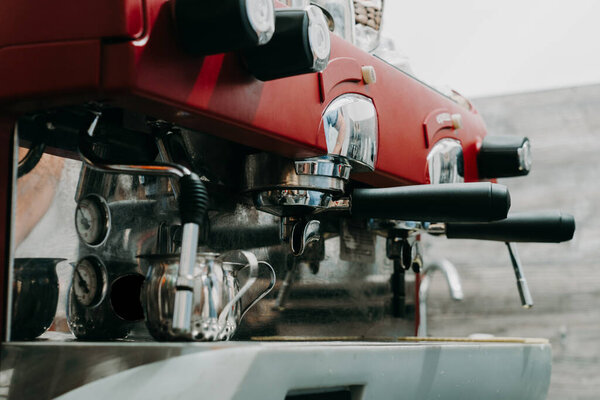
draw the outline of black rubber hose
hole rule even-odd
[[[19,161],[18,166],[17,177],[19,178],[25,175],[35,168],[42,156],[46,147],[46,143],[40,142],[33,145],[23,159]]]
[[[120,165],[120,163],[102,158],[94,153],[93,146],[85,132],[81,131],[79,135],[79,146],[80,154],[85,162],[92,167],[108,173],[118,173],[140,175],[147,175],[174,176],[174,170],[178,170],[180,190],[179,199],[179,208],[182,224],[190,223],[194,223],[201,227],[208,205],[208,193],[204,184],[196,174],[177,164],[159,163],[146,163],[142,165]]]
[[[182,224],[190,223],[194,223],[201,226],[204,220],[204,216],[208,206],[208,194],[204,184],[196,174],[192,172],[190,175],[183,176],[179,181],[180,185],[179,206]]]

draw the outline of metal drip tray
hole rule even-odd
[[[112,342],[108,343],[36,341],[5,343],[2,348],[1,387],[7,399],[101,399],[164,398],[195,399],[199,396],[224,400],[233,398],[279,400],[299,395],[350,392],[352,399],[381,399],[396,398],[400,392],[405,398],[426,399],[476,399],[545,399],[550,380],[551,364],[551,345],[541,341],[514,340],[509,342],[463,341],[416,342],[409,339],[405,341],[370,342],[342,341],[175,343]]]

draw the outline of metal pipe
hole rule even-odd
[[[156,138],[156,144],[158,149],[159,155],[162,161],[167,164],[171,164],[172,160],[168,152],[164,142],[164,138]],[[174,179],[169,179],[176,199],[179,197],[180,191],[179,182]]]
[[[448,284],[450,295],[453,300],[458,301],[463,300],[463,293],[459,275],[454,265],[450,261],[443,259],[426,264],[422,271],[422,278],[419,289],[419,325],[417,331],[417,336],[427,337],[427,305],[426,305],[429,287],[432,279],[430,275],[437,270],[442,272]]]
[[[193,301],[193,273],[195,264],[199,231],[199,227],[197,223],[181,221],[184,223],[183,228],[181,254],[177,274],[177,281],[173,314],[173,331],[176,335],[187,337],[191,331],[191,320]],[[180,165],[167,163],[150,163],[142,165],[134,164],[115,163],[97,156],[94,152],[88,138],[93,135],[99,116],[97,115],[87,132],[81,132],[79,140],[79,153],[84,163],[95,169],[110,173],[118,173],[165,176],[176,177],[180,179],[191,175],[191,171],[185,167]]]
[[[520,258],[518,254],[517,249],[515,244],[510,242],[506,242],[509,252],[511,260],[512,265],[514,270],[517,282],[517,285],[521,301],[522,307],[528,309],[533,307],[533,300],[526,280],[524,276]]]
[[[182,242],[181,251],[174,305],[172,325],[174,333],[178,334],[187,335],[191,329],[191,319],[193,304],[193,285],[199,230],[199,226],[194,223],[186,223],[183,227]]]
[[[114,163],[109,160],[105,160],[94,154],[90,144],[85,140],[80,140],[79,153],[83,161],[92,168],[105,172],[113,173],[136,174],[160,176],[172,176],[180,178],[191,175],[191,171],[187,168],[181,165],[166,163],[151,163],[142,165],[138,164],[134,164]]]

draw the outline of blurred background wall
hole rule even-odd
[[[487,333],[499,336],[543,337],[551,340],[553,348],[553,371],[549,399],[600,399],[600,260],[600,84],[563,89],[474,99],[473,103],[485,119],[489,134],[520,135],[530,137],[534,159],[532,172],[526,177],[499,180],[509,188],[512,200],[512,211],[525,211],[557,208],[574,215],[577,225],[574,240],[561,244],[520,244],[518,248],[535,304],[529,311],[521,308],[514,275],[504,243],[426,238],[427,247],[424,254],[428,257],[446,257],[456,265],[461,277],[465,296],[463,302],[451,302],[445,282],[441,276],[434,276],[429,297],[429,334],[433,336],[463,336],[475,333]]]

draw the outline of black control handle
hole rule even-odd
[[[501,221],[486,223],[446,223],[446,237],[453,239],[475,239],[508,242],[535,242],[556,243],[571,240],[575,230],[574,216],[556,211],[547,211],[543,212],[514,213]]]
[[[526,175],[530,172],[532,160],[529,139],[525,137],[506,135],[489,135],[484,138],[478,154],[478,169],[480,178],[490,178],[513,177]]]
[[[504,185],[485,183],[472,183],[429,185],[406,186],[376,189],[355,189],[352,194],[351,213],[359,217],[437,222],[485,222],[505,219],[510,206],[510,196],[508,190]]]
[[[320,8],[312,5],[304,9],[283,8],[275,10],[275,32],[268,44],[251,48],[243,52],[243,59],[249,71],[259,80],[266,81],[292,76],[321,71],[327,66],[330,54],[329,32],[326,20]]]

